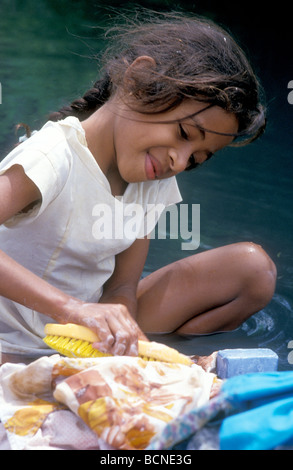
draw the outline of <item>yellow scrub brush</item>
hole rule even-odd
[[[69,323],[65,325],[59,324],[47,324],[44,329],[46,336],[42,339],[50,348],[54,349],[61,354],[68,357],[77,357],[81,358],[111,356],[103,353],[92,347],[92,343],[100,341],[98,337],[93,331],[86,327],[79,325]],[[155,360],[165,362],[183,364],[190,366],[194,363],[189,357],[182,354],[176,350],[160,343],[144,341],[138,340],[138,353],[141,358],[145,360]]]

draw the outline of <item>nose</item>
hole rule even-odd
[[[188,162],[190,158],[191,154],[186,150],[169,149],[168,156],[169,154],[169,160],[170,168],[173,173],[179,173],[185,170],[188,165]]]

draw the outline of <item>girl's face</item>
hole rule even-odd
[[[238,124],[235,115],[227,112],[219,107],[213,106],[190,118],[185,117],[196,113],[206,108],[207,104],[191,100],[187,100],[176,108],[167,112],[156,114],[143,114],[133,111],[126,105],[120,106],[118,112],[116,108],[113,126],[113,140],[115,163],[122,179],[127,182],[137,182],[171,177],[187,169],[190,165],[202,163],[217,151],[231,143],[234,137],[220,135],[212,132],[228,134],[237,134]]]

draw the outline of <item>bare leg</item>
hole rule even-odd
[[[172,332],[176,331],[180,334],[202,334],[220,331],[228,331],[236,328],[249,317],[265,306],[271,299],[275,290],[276,274],[276,269],[273,262],[260,246],[247,242],[242,242],[196,254],[171,264],[158,270],[140,281],[138,289],[138,310],[137,321],[144,332]]]

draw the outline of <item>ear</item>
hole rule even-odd
[[[146,67],[150,68],[151,67],[156,67],[156,63],[154,59],[152,57],[148,56],[140,56],[136,58],[129,67],[130,68],[134,68],[138,67],[142,68]]]
[[[154,59],[152,57],[148,56],[139,56],[129,65],[125,73],[124,78],[124,85],[127,87],[125,88],[131,90],[131,89],[135,83],[135,78],[134,80],[135,75],[138,75],[136,73],[142,72],[147,69],[154,68],[156,67],[156,63]]]

